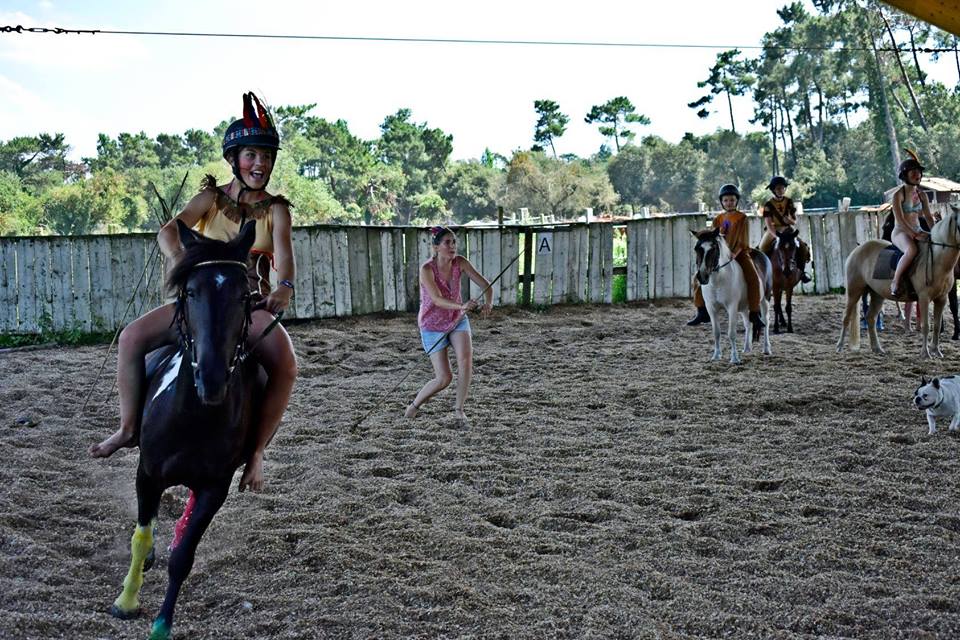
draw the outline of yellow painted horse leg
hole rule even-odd
[[[154,545],[154,539],[153,532],[155,521],[146,526],[137,525],[131,540],[131,561],[129,569],[123,583],[123,590],[114,603],[111,612],[114,616],[121,618],[127,618],[135,616],[139,609],[139,593],[143,582],[144,562]]]

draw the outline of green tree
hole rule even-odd
[[[637,114],[635,107],[626,96],[618,96],[601,105],[594,105],[585,118],[587,124],[600,123],[599,131],[604,137],[613,137],[617,153],[621,150],[621,138],[626,143],[632,140],[636,134],[627,128],[629,124],[650,125],[650,119],[642,114]]]
[[[22,188],[35,195],[39,195],[46,190],[78,174],[82,175],[82,169],[69,162],[66,157],[70,147],[66,143],[63,133],[16,137],[6,142],[0,142],[0,170],[15,174],[20,180]]]
[[[571,218],[581,215],[585,207],[603,208],[612,206],[616,200],[616,196],[603,169],[596,169],[584,162],[565,162],[547,157],[543,152],[519,151],[514,154],[507,169],[504,198],[506,207],[513,210],[525,207],[561,218]]]
[[[502,172],[479,161],[471,160],[454,162],[450,165],[439,192],[450,208],[454,221],[462,223],[494,214],[497,209],[495,194],[501,180]]]
[[[700,118],[707,118],[711,113],[706,107],[718,95],[722,93],[726,96],[730,119],[731,131],[736,132],[732,106],[732,96],[739,96],[744,95],[755,81],[752,71],[752,65],[750,61],[739,59],[741,53],[737,48],[719,53],[707,79],[697,83],[698,88],[704,88],[709,87],[709,91],[701,98],[688,104],[689,108],[698,109],[697,114]]]
[[[557,156],[554,140],[562,136],[569,121],[569,117],[561,112],[557,102],[550,100],[535,100],[534,106],[538,119],[535,125],[533,151],[541,151],[545,149],[545,144],[549,144],[555,160]]]
[[[193,156],[183,137],[173,134],[157,134],[156,141],[154,148],[155,152],[158,158],[158,164],[160,168],[165,168],[178,165],[187,165],[193,162]]]
[[[373,143],[375,157],[386,166],[399,168],[404,177],[403,191],[399,195],[396,205],[405,222],[409,221],[417,209],[416,196],[436,189],[442,181],[448,158],[452,150],[452,137],[438,128],[430,128],[424,123],[417,124],[410,120],[412,114],[409,109],[400,109],[394,114],[386,117],[381,126],[381,137]],[[365,193],[365,197],[372,202],[376,201],[374,194],[377,189],[368,182],[365,192],[374,187],[374,192]]]
[[[57,234],[70,235],[89,233],[99,230],[110,232],[118,232],[124,229],[136,227],[146,218],[147,212],[145,203],[140,195],[130,190],[126,179],[122,174],[106,168],[86,181],[62,185],[46,193],[43,199],[43,224]]]
[[[192,162],[196,165],[201,166],[216,161],[222,157],[221,153],[222,135],[218,137],[206,131],[198,129],[188,129],[184,135],[184,143],[188,150],[192,158]]]
[[[20,177],[14,173],[5,170],[0,172],[0,235],[20,235],[37,233],[42,210],[38,199],[24,189]]]

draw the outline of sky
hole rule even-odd
[[[355,136],[376,139],[384,117],[402,108],[412,109],[412,120],[453,134],[453,159],[478,158],[486,148],[505,155],[532,144],[535,99],[553,99],[571,119],[566,133],[555,142],[559,154],[593,155],[606,140],[583,119],[591,107],[623,94],[652,124],[634,129],[641,135],[655,134],[675,142],[687,131],[700,135],[728,125],[725,102],[717,99],[714,114],[702,121],[687,104],[704,94],[695,84],[706,77],[719,51],[736,46],[758,45],[763,34],[780,24],[776,11],[787,0],[676,0],[672,2],[605,0],[489,0],[467,3],[445,0],[327,0],[116,2],[97,0],[0,1],[0,24],[109,30],[287,34],[337,36],[675,43],[719,45],[717,49],[689,49],[411,43],[111,35],[0,34],[0,140],[45,132],[66,134],[73,159],[96,154],[97,133],[181,133],[190,128],[212,129],[224,119],[240,117],[242,92],[252,90],[273,106],[317,103],[312,114],[331,120],[345,119]],[[744,97],[733,103],[738,130],[751,130],[752,101]]]

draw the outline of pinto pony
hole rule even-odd
[[[929,240],[919,240],[920,249],[914,260],[914,269],[909,275],[910,283],[917,296],[923,340],[921,350],[921,357],[943,357],[939,342],[943,312],[950,288],[955,286],[954,270],[960,256],[960,230],[958,224],[960,209],[953,206],[942,219],[932,227]],[[870,306],[867,312],[867,327],[872,350],[880,354],[884,354],[876,330],[875,321],[885,299],[905,301],[909,287],[903,286],[903,292],[895,298],[890,293],[891,278],[878,279],[873,277],[874,269],[881,252],[891,244],[882,240],[870,240],[855,248],[846,260],[846,307],[840,336],[836,348],[838,353],[842,351],[845,339],[849,333],[849,347],[853,352],[860,349],[860,335],[857,317],[857,302],[866,291],[871,294]],[[928,341],[929,325],[927,317],[931,300],[934,304],[933,331],[932,346]]]
[[[728,319],[727,334],[731,351],[730,364],[741,364],[736,344],[736,319],[741,318],[746,333],[743,352],[751,352],[753,339],[761,336],[754,336],[750,326],[746,282],[741,267],[735,260],[726,242],[717,229],[698,232],[690,231],[696,239],[695,249],[697,269],[696,274],[710,318],[714,336],[714,348],[711,360],[716,361],[722,359],[720,311],[725,310]],[[768,312],[771,283],[771,270],[769,258],[757,251],[752,251],[752,257],[761,281],[761,295],[760,315],[766,326],[762,329],[763,353],[770,355]]]
[[[137,616],[145,562],[153,554],[155,521],[163,491],[172,486],[185,484],[191,491],[194,505],[180,540],[171,549],[168,566],[169,579],[166,595],[152,628],[150,640],[169,640],[176,601],[183,582],[191,570],[199,541],[226,498],[235,470],[245,461],[254,447],[254,418],[264,379],[255,361],[246,359],[246,341],[252,310],[247,277],[247,256],[254,240],[254,222],[248,222],[230,244],[204,238],[177,221],[184,254],[167,278],[168,287],[177,292],[176,325],[180,344],[159,349],[148,356],[147,379],[139,438],[140,456],[136,479],[138,508],[137,525],[131,541],[131,561],[121,594],[111,608],[112,615],[125,619]]]

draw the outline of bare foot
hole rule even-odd
[[[467,417],[462,409],[454,409],[454,420],[458,426],[465,426],[469,423]]]
[[[239,485],[239,491],[242,492],[249,488],[252,492],[260,492],[263,487],[263,461],[262,454],[254,453],[246,464]]]
[[[418,414],[419,408],[415,404],[411,403],[405,410],[404,416],[408,418],[415,418]]]
[[[91,457],[100,458],[110,457],[118,448],[134,447],[136,445],[133,434],[126,432],[122,429],[118,429],[116,432],[99,444],[91,445],[88,450]]]

